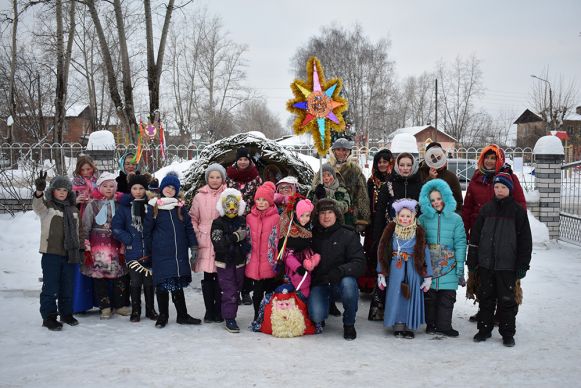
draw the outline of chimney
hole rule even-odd
[[[581,106],[577,106],[576,109],[576,113],[580,115],[581,115]]]

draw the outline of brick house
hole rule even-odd
[[[513,122],[517,125],[517,133],[516,146],[522,148],[528,147],[533,148],[539,138],[547,134],[547,125],[540,116],[527,109]]]
[[[415,136],[420,156],[423,156],[426,145],[433,141],[439,142],[444,150],[452,150],[456,148],[457,144],[457,140],[446,133],[430,125],[423,126],[400,128],[394,131],[387,136],[388,148],[391,144],[391,142],[396,135],[405,133]]]

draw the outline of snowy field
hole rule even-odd
[[[467,319],[476,310],[471,302],[464,299],[464,288],[459,293],[454,315],[454,325],[461,333],[459,338],[441,338],[419,332],[415,340],[397,339],[379,323],[366,321],[369,304],[367,296],[361,298],[357,324],[358,339],[350,342],[343,340],[341,319],[330,317],[324,334],[292,339],[279,339],[244,329],[251,322],[252,306],[240,306],[238,322],[243,329],[240,334],[231,334],[225,331],[222,324],[203,324],[197,327],[180,326],[175,323],[175,311],[170,303],[170,324],[163,330],[154,328],[153,321],[143,320],[139,323],[130,323],[127,317],[116,316],[108,321],[100,321],[97,312],[78,317],[80,325],[76,327],[65,326],[62,332],[50,332],[42,327],[39,313],[40,257],[37,251],[40,225],[36,216],[29,212],[16,217],[0,216],[0,298],[2,309],[0,324],[0,387],[25,386],[61,387],[66,386],[167,386],[180,384],[189,386],[284,387],[474,386],[478,387],[517,386],[577,386],[580,380],[581,338],[579,331],[581,308],[577,295],[581,277],[581,249],[565,244],[546,244],[546,232],[538,222],[533,224],[535,247],[530,271],[523,282],[524,301],[517,318],[516,348],[504,348],[497,332],[486,343],[476,344],[471,341],[477,327]],[[203,317],[203,304],[198,276],[185,294],[192,316]]]

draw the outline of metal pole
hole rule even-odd
[[[435,125],[436,131],[434,135],[434,141],[437,141],[438,120],[438,81],[436,77],[435,82]]]

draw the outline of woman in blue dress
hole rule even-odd
[[[410,199],[400,199],[393,204],[396,216],[394,221],[390,222],[384,231],[379,243],[378,256],[378,286],[382,289],[387,287],[386,304],[384,318],[384,326],[393,328],[395,337],[414,339],[414,332],[421,325],[425,323],[424,293],[428,291],[431,285],[432,268],[424,230],[416,223],[417,201]]]

